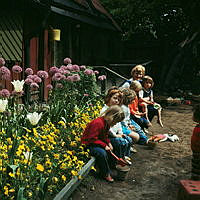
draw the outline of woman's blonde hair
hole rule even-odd
[[[145,83],[151,83],[151,89],[154,85],[154,82],[152,78],[153,77],[151,77],[147,75],[143,77],[142,82],[143,87]]]
[[[132,77],[134,73],[137,72],[142,72],[143,76],[145,75],[145,67],[142,65],[136,65],[136,66],[132,68],[131,73]]]
[[[132,81],[132,83],[130,85],[130,89],[135,91],[137,89],[141,90],[142,88],[142,86],[140,82],[136,80]]]
[[[121,90],[123,94],[123,104],[128,106],[131,102],[135,99],[136,95],[135,91],[132,90],[128,88],[122,88]]]
[[[115,122],[117,123],[123,121],[125,117],[123,110],[120,106],[116,105],[112,105],[114,106],[110,106],[102,115],[105,119],[107,122],[107,120],[111,122]]]

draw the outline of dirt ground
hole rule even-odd
[[[176,200],[179,187],[179,180],[190,178],[191,162],[191,157],[190,140],[193,128],[195,124],[192,120],[192,105],[178,105],[174,106],[168,106],[163,109],[162,115],[164,127],[162,128],[158,125],[156,117],[152,120],[153,127],[148,130],[154,135],[157,134],[166,134],[164,133],[176,134],[180,139],[179,141],[173,142],[168,141],[160,143],[159,142],[155,150],[150,150],[145,147],[140,145],[136,145],[137,153],[131,155],[133,163],[125,181],[116,181],[113,183],[108,183],[91,175],[86,178],[76,190],[70,198],[70,200],[78,200],[82,199],[93,200],[136,200]]]

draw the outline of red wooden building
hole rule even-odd
[[[106,10],[104,9],[99,0],[16,0],[4,0],[1,2],[0,23],[0,57],[3,57],[6,61],[7,67],[11,68],[14,64],[18,64],[24,68],[30,67],[35,71],[40,70],[47,70],[54,65],[61,65],[65,57],[69,57],[73,59],[73,63],[80,64],[96,65],[105,64],[111,62],[114,58],[118,57],[119,34],[121,30]],[[56,41],[53,35],[55,29],[60,31],[60,37]],[[6,83],[6,87],[10,89],[12,87],[10,83]]]

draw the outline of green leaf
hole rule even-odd
[[[23,192],[25,188],[23,187],[21,187],[18,192],[17,196],[17,200],[27,200],[25,197],[24,199]]]

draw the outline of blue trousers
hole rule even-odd
[[[135,128],[135,132],[139,134],[140,137],[138,142],[136,143],[143,145],[147,143],[148,138],[145,134],[141,127],[133,120],[131,119],[130,121],[132,126],[133,125]],[[122,122],[121,121],[122,126],[122,130],[124,134],[129,135],[132,131]]]
[[[91,145],[87,147],[90,151],[90,155],[95,157],[97,166],[98,166],[100,171],[100,175],[103,177],[107,176],[111,172],[109,163],[111,160],[110,161],[110,156],[108,152],[102,147],[98,146]]]
[[[126,136],[122,138],[120,137],[116,137],[110,138],[111,143],[113,147],[113,152],[120,158],[124,158],[126,156],[130,156],[130,148],[132,144],[132,142],[133,142],[131,137],[127,136]]]

